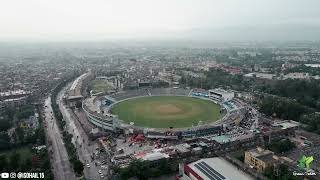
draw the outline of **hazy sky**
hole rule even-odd
[[[320,0],[0,0],[0,40],[13,39],[78,39],[132,37],[160,37],[174,34],[176,36],[190,31],[218,29],[238,27],[241,28],[262,26],[262,27],[282,25],[297,25],[316,26],[320,26]]]

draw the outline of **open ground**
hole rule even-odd
[[[208,123],[216,121],[221,117],[220,112],[220,106],[208,100],[204,100],[196,98],[181,96],[154,96],[150,97],[143,97],[131,99],[120,102],[116,104],[112,107],[112,113],[118,115],[120,119],[127,123],[133,122],[137,126],[147,127],[154,128],[167,128],[171,127],[176,128],[191,127],[197,125],[200,121],[203,123]]]
[[[107,91],[112,89],[112,87],[104,80],[93,80],[91,83],[91,85],[93,93],[97,93],[102,92],[102,93],[107,92]]]

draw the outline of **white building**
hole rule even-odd
[[[247,174],[236,167],[232,164],[221,158],[215,157],[216,158],[212,158],[202,159],[197,161],[189,164],[185,164],[179,168],[179,173],[177,177],[176,175],[176,179],[181,180],[252,180],[254,179]]]
[[[230,100],[234,98],[234,92],[227,91],[222,89],[212,89],[214,90],[209,90],[209,97],[214,100],[221,102],[229,101]]]
[[[310,77],[309,73],[299,73],[295,72],[297,73],[290,73],[283,76],[283,79],[309,79]]]

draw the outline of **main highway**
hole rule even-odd
[[[63,140],[57,125],[55,117],[53,115],[51,104],[51,98],[49,97],[45,100],[44,109],[44,117],[45,121],[44,122],[46,127],[45,128],[47,136],[47,141],[49,145],[49,153],[51,162],[53,169],[54,178],[57,180],[75,180],[76,178],[75,174],[69,161],[68,155],[66,149],[64,145]]]
[[[72,112],[72,110],[65,104],[64,103],[63,98],[66,92],[69,88],[71,84],[70,82],[67,86],[66,86],[58,93],[57,102],[59,106],[59,109],[63,116],[63,118],[66,122],[66,129],[67,129],[69,133],[73,135],[72,142],[75,146],[76,147],[79,159],[81,161],[84,163],[84,175],[86,179],[87,180],[92,180],[103,179],[99,173],[99,169],[96,165],[96,161],[94,161],[91,157],[95,151],[96,147],[97,147],[95,143],[96,142],[91,142],[87,135],[78,121]]]
[[[73,142],[76,146],[79,157],[79,158],[85,165],[84,174],[87,180],[94,180],[101,179],[101,178],[98,172],[98,168],[95,163],[96,162],[91,159],[92,154],[95,150],[96,146],[95,147],[95,143],[90,142],[89,138],[88,137],[72,112],[72,110],[67,107],[66,106],[63,102],[62,99],[59,99],[59,106],[61,113],[62,111],[63,116],[66,121],[68,132],[73,135]]]
[[[84,163],[84,175],[87,180],[94,180],[108,178],[100,175],[99,171],[98,161],[92,158],[98,146],[95,142],[91,142],[84,130],[78,121],[77,118],[71,109],[65,105],[63,99],[64,95],[69,88],[71,84],[70,83],[62,89],[58,94],[57,98],[57,102],[59,106],[59,109],[63,116],[63,118],[66,122],[66,129],[69,133],[73,135],[72,142],[76,147],[79,159],[81,161]],[[57,125],[56,119],[53,114],[52,109],[51,103],[51,99],[49,96],[45,101],[44,106],[45,128],[47,136],[47,140],[49,145],[49,152],[52,164],[53,169],[53,173],[56,180],[72,180],[76,179],[75,174],[69,161],[68,155],[63,141],[62,136]],[[105,170],[100,170],[104,174]]]

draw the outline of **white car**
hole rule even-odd
[[[87,167],[90,168],[90,164],[86,164]]]
[[[99,176],[102,178],[104,178],[104,175],[102,174]]]
[[[99,174],[102,174],[102,170],[98,170]]]

